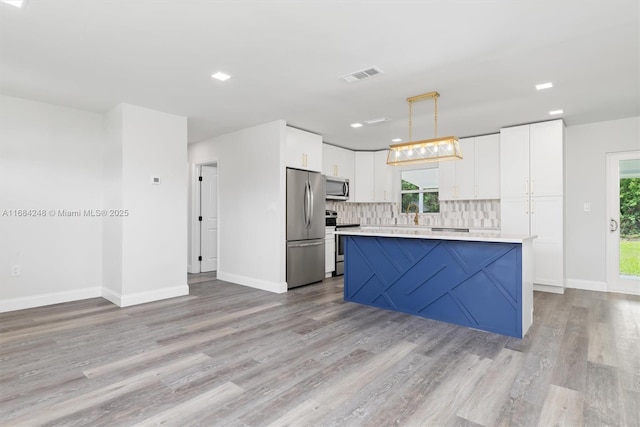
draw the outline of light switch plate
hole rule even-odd
[[[583,205],[583,208],[584,212],[590,212],[591,210],[591,206],[589,202],[585,202]]]

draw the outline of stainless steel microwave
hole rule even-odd
[[[332,200],[345,201],[349,199],[349,180],[345,178],[333,177],[326,176],[326,200]]]

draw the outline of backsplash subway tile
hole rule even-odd
[[[466,201],[440,201],[440,214],[419,214],[419,225],[435,227],[479,228],[494,229],[500,229],[500,200],[470,200]],[[399,213],[399,203],[360,203],[327,201],[326,208],[338,212],[338,221],[344,223],[359,223],[363,225],[413,225],[414,214]]]

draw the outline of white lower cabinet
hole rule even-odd
[[[335,227],[326,227],[325,240],[325,277],[331,277],[333,272],[335,269]]]
[[[534,283],[540,285],[560,287],[564,286],[563,213],[563,196],[550,196],[548,197],[529,197],[506,198],[501,199],[501,232],[505,234],[529,234],[538,236],[533,240],[534,252]]]
[[[551,286],[564,286],[564,262],[563,239],[563,196],[550,196],[548,197],[532,197],[530,203],[531,233],[538,236],[533,242],[535,258],[534,269],[534,283]]]

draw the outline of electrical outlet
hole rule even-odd
[[[21,272],[21,268],[20,265],[12,265],[11,268],[11,276],[20,276]]]

